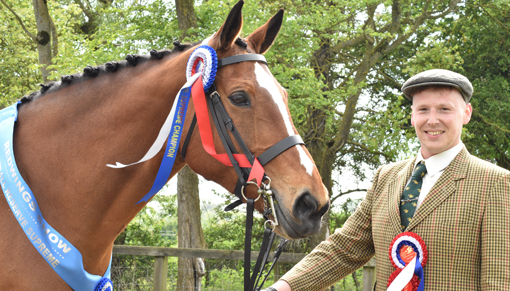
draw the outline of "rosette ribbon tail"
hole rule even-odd
[[[420,280],[420,283],[418,287],[417,291],[424,291],[424,274],[422,265],[418,261],[415,266],[414,273]]]
[[[171,110],[160,131],[156,140],[148,151],[143,158],[136,162],[129,164],[123,164],[117,161],[115,165],[111,164],[107,164],[106,166],[112,168],[118,169],[127,167],[141,163],[151,159],[160,151],[169,135],[172,128],[172,123],[175,116],[175,112],[178,104],[179,104],[179,100],[184,100],[178,97],[187,97],[189,100],[189,89],[202,74],[199,72],[190,78],[187,82],[181,89],[178,93],[175,99]],[[184,89],[188,89],[188,94],[181,94]]]
[[[108,164],[107,166],[113,168],[123,168],[144,162],[154,157],[162,149],[167,139],[167,146],[155,180],[150,190],[137,204],[143,202],[147,202],[165,185],[169,178],[176,158],[179,144],[183,129],[183,125],[187,108],[190,98],[191,87],[202,74],[201,71],[191,77],[181,89],[175,99],[172,108],[155,141],[149,150],[142,159],[134,163],[126,165],[117,162],[116,165],[112,165]]]
[[[417,264],[417,257],[415,256],[412,260],[400,273],[393,281],[389,287],[388,287],[387,291],[402,291],[406,286],[412,279],[418,265],[420,265],[420,269],[422,265],[418,262]]]

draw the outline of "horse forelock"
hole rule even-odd
[[[108,74],[111,74],[123,69],[133,68],[140,64],[150,61],[157,61],[162,60],[170,56],[174,57],[188,50],[196,45],[198,43],[191,43],[181,44],[180,42],[176,41],[172,50],[165,49],[163,50],[151,50],[148,55],[134,54],[128,54],[125,60],[119,61],[113,61],[94,67],[90,66],[86,66],[82,72],[71,75],[63,75],[59,81],[51,81],[44,84],[40,84],[40,90],[31,93],[21,98],[21,104],[26,103],[36,99],[44,95],[55,92],[59,90],[82,82],[88,80],[99,78]]]

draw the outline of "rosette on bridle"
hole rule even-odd
[[[216,75],[218,65],[218,61],[217,56],[215,50],[211,47],[207,45],[202,45],[195,49],[188,60],[186,71],[186,76],[188,81],[197,73],[201,73],[202,78],[203,90],[206,91],[209,89],[214,82]]]
[[[394,238],[390,245],[389,254],[390,260],[392,264],[396,269],[390,276],[388,283],[388,287],[387,291],[399,291],[403,290],[408,291],[424,291],[424,281],[423,270],[428,258],[428,254],[426,246],[422,238],[416,234],[411,232],[404,232]]]

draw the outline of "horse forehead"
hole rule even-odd
[[[283,119],[286,128],[289,136],[296,134],[294,130],[289,112],[286,104],[285,103],[284,98],[276,80],[269,71],[264,69],[259,63],[255,63],[255,71],[256,79],[260,87],[264,88],[268,91],[279,110]],[[295,148],[297,149],[301,165],[305,168],[307,174],[312,176],[314,165],[310,158],[304,151],[302,146],[296,144]]]
[[[254,70],[256,82],[257,82],[259,87],[264,88],[269,94],[274,102],[277,106],[284,120],[290,135],[294,134],[290,117],[286,103],[281,88],[279,84],[273,76],[268,69],[266,69],[258,63],[254,63],[255,67]]]

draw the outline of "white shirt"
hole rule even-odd
[[[424,160],[427,172],[423,178],[423,182],[419,197],[417,203],[416,210],[421,204],[425,198],[444,171],[445,169],[453,160],[464,147],[464,145],[461,141],[459,144],[450,149],[438,154],[432,156],[427,159],[424,159],[421,153],[421,147],[418,153],[414,165],[413,170],[419,162]],[[410,177],[407,183],[409,183],[411,178]]]

